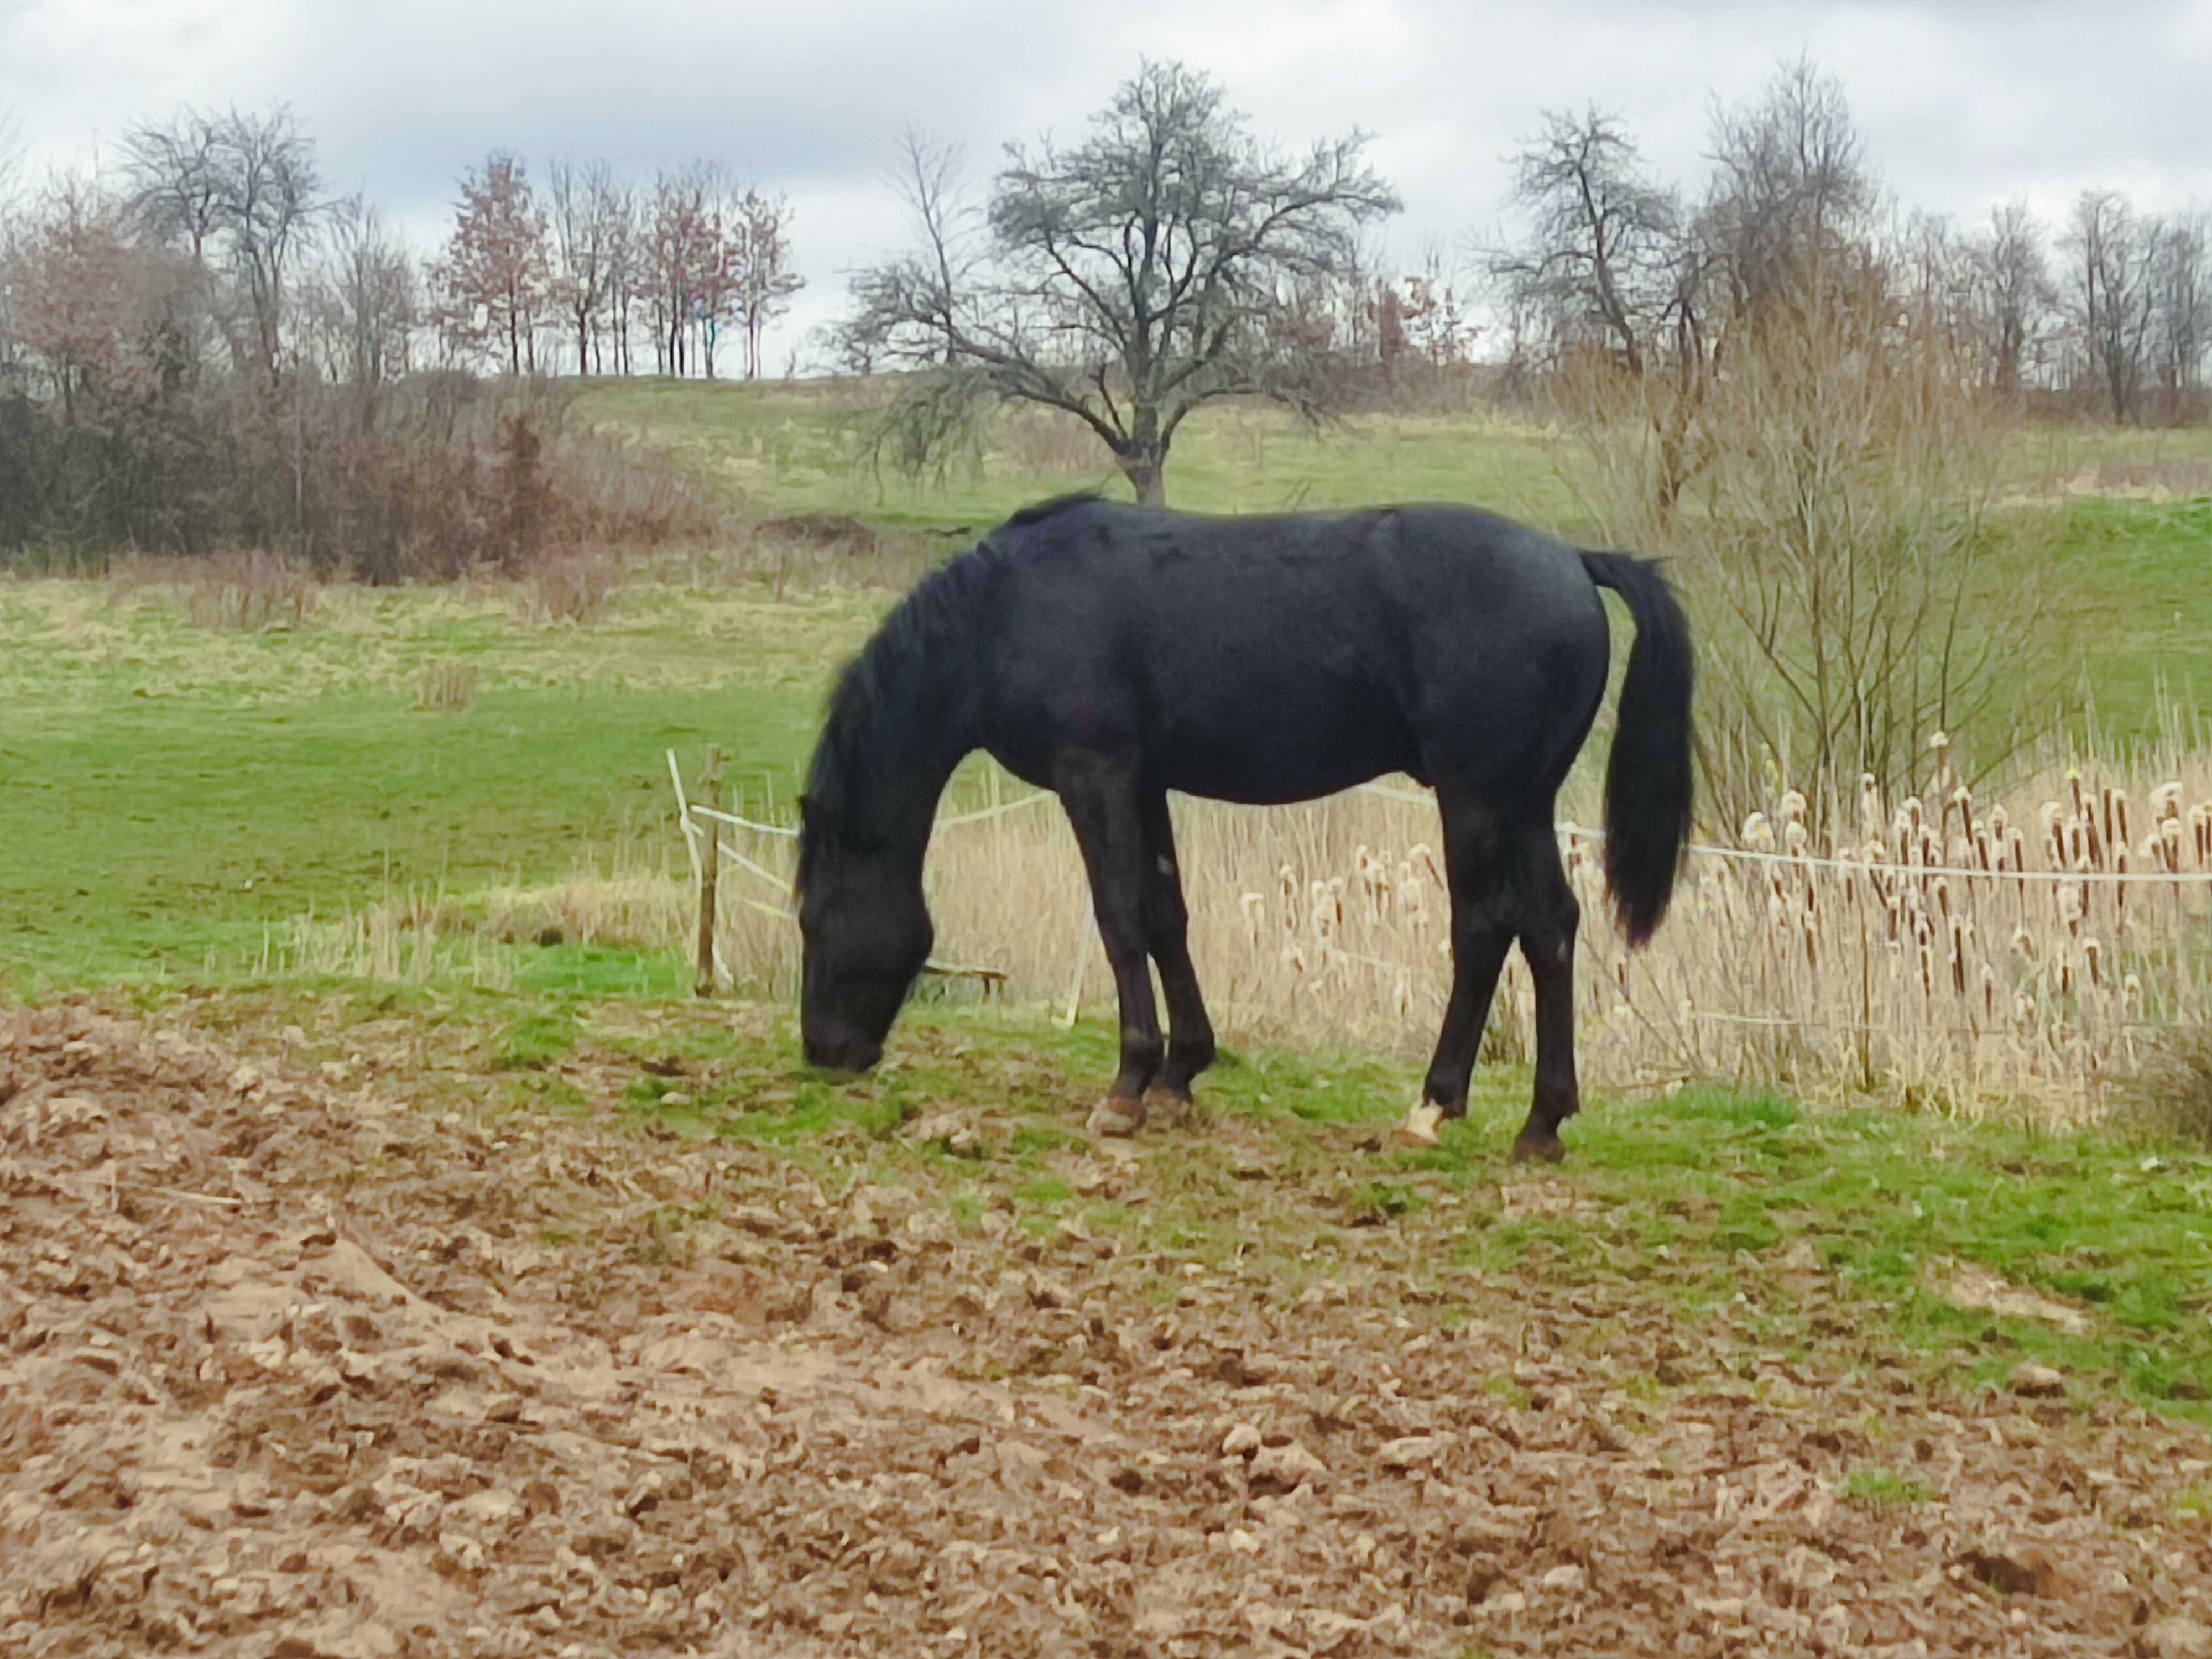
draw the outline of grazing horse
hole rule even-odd
[[[1147,1094],[1182,1103],[1216,1048],[1191,958],[1167,793],[1260,805],[1303,802],[1400,771],[1436,789],[1452,908],[1453,985],[1423,1096],[1447,1116],[1460,1116],[1504,953],[1517,939],[1534,979],[1537,1046],[1533,1105],[1513,1155],[1559,1159],[1559,1126],[1579,1109],[1573,1046],[1573,955],[1580,909],[1563,872],[1554,829],[1554,799],[1591,726],[1608,677],[1609,637],[1601,586],[1623,598],[1636,627],[1606,782],[1606,870],[1617,919],[1632,945],[1646,941],[1667,910],[1691,816],[1692,659],[1686,617],[1655,564],[1620,553],[1580,551],[1489,513],[1443,505],[1251,518],[1199,517],[1078,495],[1020,511],[914,588],[843,672],[832,695],[803,799],[797,887],[803,943],[801,1037],[810,1063],[848,1073],[870,1068],[934,941],[921,877],[938,800],[956,764],[980,747],[1016,776],[1058,795],[1079,843],[1121,1006],[1120,1071],[1091,1127],[1128,1133],[1145,1121]],[[1164,1045],[1146,957],[1158,965],[1171,1024]]]

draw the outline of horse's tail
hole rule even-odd
[[[1635,622],[1636,637],[1627,665],[1606,781],[1606,872],[1617,918],[1632,947],[1646,943],[1667,912],[1690,825],[1692,799],[1692,658],[1686,617],[1656,562],[1619,553],[1584,551],[1582,562],[1592,581],[1620,595]]]

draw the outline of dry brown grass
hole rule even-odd
[[[533,560],[525,586],[529,611],[540,620],[587,624],[602,620],[626,576],[622,558],[602,549],[569,547],[550,551]]]
[[[1692,854],[1674,909],[1650,950],[1631,956],[1607,919],[1598,842],[1584,830],[1563,830],[1571,876],[1584,908],[1578,998],[1583,1067],[1597,1087],[1635,1090],[1704,1077],[1828,1097],[1862,1096],[1972,1112],[2021,1104],[2054,1123],[2101,1116],[2112,1086],[2141,1073],[2161,1030],[2201,1021],[2212,981],[2201,947],[2212,884],[2112,882],[2112,875],[2212,874],[2212,756],[2198,755],[2128,776],[2114,766],[2050,772],[1990,801],[1946,782],[1925,799],[1887,799],[1872,788],[1817,842],[1801,795],[1784,793],[1718,848]],[[1449,981],[1449,921],[1433,807],[1401,785],[1400,793],[1357,793],[1296,808],[1261,811],[1179,799],[1176,815],[1196,958],[1218,1024],[1245,1038],[1352,1041],[1419,1057],[1432,1043]],[[1112,996],[1076,848],[1058,809],[1048,803],[939,830],[928,874],[941,959],[1003,970],[1012,998],[1065,1005],[1074,984],[1091,1000]],[[782,999],[793,994],[799,945],[781,893],[724,863],[721,951],[738,986]],[[1516,957],[1509,964],[1491,1037],[1492,1058],[1525,1058],[1532,1031],[1529,984]],[[787,868],[788,842],[730,830],[727,843],[776,873]],[[684,948],[690,911],[680,896],[655,907],[658,945]]]
[[[437,978],[456,978],[483,988],[505,989],[512,985],[512,960],[489,935],[460,924],[434,894],[411,892],[382,899],[356,916],[332,921],[299,918],[265,940],[255,972],[264,975],[278,972],[416,983]]]
[[[473,662],[447,659],[430,664],[418,674],[415,705],[419,709],[450,712],[465,712],[473,706],[479,679],[478,669]]]
[[[1095,433],[1078,419],[1037,405],[1024,404],[1012,405],[1000,417],[993,447],[997,455],[1022,474],[1048,477],[1097,476],[1112,466]]]
[[[117,559],[111,570],[110,599],[118,603],[148,589],[166,588],[174,592],[185,616],[196,626],[212,630],[246,632],[305,627],[315,613],[319,586],[305,563],[265,550],[232,550],[201,556],[155,558],[137,554]]]

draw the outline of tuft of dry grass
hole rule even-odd
[[[2198,1024],[2166,1033],[2158,1042],[2148,1062],[2124,1095],[2124,1118],[2128,1126],[2160,1140],[2180,1141],[2212,1148],[2212,1024]]]
[[[315,612],[319,593],[314,577],[304,563],[264,549],[228,550],[200,556],[153,557],[137,554],[116,560],[111,573],[110,602],[120,603],[147,589],[167,587],[175,592],[185,616],[196,626],[214,631],[249,632],[304,628]]]
[[[301,917],[265,943],[258,971],[419,983],[438,977],[454,977],[486,989],[506,989],[512,985],[512,961],[493,941],[477,933],[455,927],[447,908],[434,895],[414,891],[381,900],[356,916],[330,922]]]
[[[543,620],[587,624],[604,618],[626,574],[621,559],[600,549],[570,549],[550,551],[534,561],[526,583],[532,611]]]
[[[427,665],[417,677],[415,706],[417,709],[465,713],[473,706],[480,675],[476,663],[447,659]]]

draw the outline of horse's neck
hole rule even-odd
[[[979,742],[963,714],[966,700],[945,685],[916,683],[897,687],[894,708],[877,714],[882,723],[872,744],[866,792],[876,801],[878,820],[897,841],[912,842],[918,850],[929,836],[939,803],[954,770]]]

